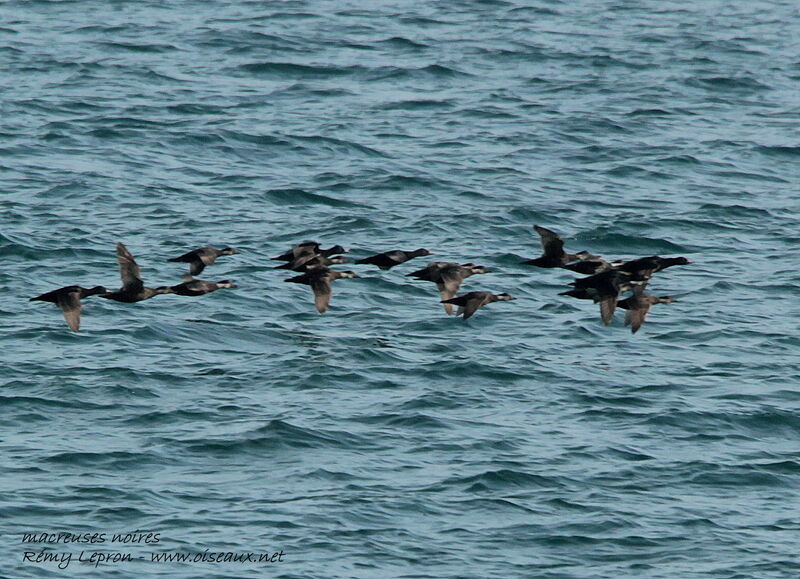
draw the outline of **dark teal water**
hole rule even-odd
[[[800,169],[800,12],[795,2],[557,1],[81,2],[7,1],[0,6],[0,297],[0,575],[7,577],[798,577],[800,414],[797,263]],[[433,286],[401,275],[425,264],[421,259],[386,273],[356,265],[363,279],[337,281],[330,312],[317,315],[308,288],[284,283],[267,258],[308,237],[349,247],[356,258],[387,249],[427,247],[440,259],[483,264],[496,271],[465,281],[464,289],[512,292],[518,301],[492,304],[466,323],[443,315]],[[618,321],[604,328],[593,304],[557,296],[571,276],[566,271],[526,268],[517,262],[540,254],[533,223],[557,229],[571,250],[587,249],[609,258],[683,254],[695,263],[658,273],[651,288],[680,302],[656,307],[635,337]],[[87,298],[81,333],[70,334],[56,308],[27,298],[66,284],[119,286],[113,245],[120,240],[134,253],[150,285],[176,284],[184,268],[164,260],[200,245],[235,246],[242,253],[222,259],[201,277],[236,280],[240,287],[193,299],[165,295],[134,305]],[[134,532],[161,533],[157,545],[50,545],[51,552],[114,551],[133,554],[133,562],[57,565],[24,562],[24,532]],[[149,563],[150,553],[285,552],[281,563]]]

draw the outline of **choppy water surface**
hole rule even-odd
[[[798,5],[793,2],[641,1],[240,2],[5,2],[0,10],[1,115],[0,347],[3,353],[0,399],[0,574],[11,577],[274,576],[297,577],[789,577],[797,574],[800,413],[798,382],[798,186],[800,182]],[[331,311],[317,315],[308,288],[286,283],[267,258],[308,237],[349,247],[356,259],[385,249],[427,247],[440,259],[483,264],[496,271],[466,280],[464,290],[508,291],[518,301],[489,305],[466,323],[443,315],[433,286],[401,275],[425,264],[421,259],[387,272],[356,266],[363,279],[336,282]],[[539,254],[534,222],[560,231],[571,250],[587,249],[608,257],[682,254],[696,263],[658,273],[651,291],[680,301],[656,307],[635,337],[618,321],[604,328],[592,303],[560,297],[570,272],[527,268],[518,262]],[[133,306],[89,298],[79,334],[70,334],[56,308],[26,298],[66,284],[119,286],[113,245],[120,240],[135,254],[150,285],[176,284],[184,267],[164,260],[203,244],[240,249],[205,272],[204,279],[235,279],[240,287],[195,299],[164,295]],[[139,529],[161,533],[158,545],[99,549],[134,553],[132,563],[69,566],[23,562],[22,532],[125,532]],[[140,554],[203,551],[285,552],[281,564],[147,563]]]

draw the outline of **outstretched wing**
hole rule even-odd
[[[631,309],[626,312],[625,325],[630,325],[631,327],[632,333],[636,333],[640,328],[642,326],[649,311],[649,307],[645,307],[641,308]]]
[[[607,325],[611,323],[613,319],[613,315],[616,308],[617,300],[618,295],[614,295],[603,299],[599,301],[601,317],[603,323]]]
[[[136,286],[143,286],[141,278],[140,269],[133,256],[122,243],[118,243],[116,247],[117,255],[123,287]]]
[[[463,280],[462,271],[462,266],[454,266],[441,269],[439,273],[439,280],[437,283],[441,292],[446,292],[450,295],[444,299],[450,299],[456,294]]]
[[[190,266],[189,271],[192,276],[200,274],[204,270],[206,265],[207,265],[206,260],[199,256],[198,258],[190,262]]]
[[[315,301],[315,305],[319,313],[325,313],[328,309],[332,293],[330,281],[328,280],[326,275],[326,277],[312,281],[311,285],[314,295]]]
[[[465,320],[471,317],[479,308],[487,303],[487,295],[482,297],[472,297],[466,301],[466,303],[463,308],[463,319]]]
[[[444,262],[432,262],[425,267],[425,268],[406,274],[406,277],[413,277],[427,281],[436,281],[439,271],[447,264]]]
[[[564,254],[563,248],[565,242],[554,232],[538,225],[534,225],[534,229],[540,236],[544,254],[545,256],[560,257]]]
[[[77,332],[79,328],[82,305],[80,301],[80,293],[76,291],[62,294],[57,297],[56,303],[62,310],[66,322],[72,331]]]

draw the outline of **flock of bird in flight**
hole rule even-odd
[[[671,266],[692,263],[684,257],[669,258],[653,256],[626,261],[607,261],[586,251],[565,253],[563,240],[552,230],[536,225],[534,229],[540,236],[544,255],[521,263],[544,268],[563,268],[588,276],[571,282],[572,289],[558,294],[599,303],[602,322],[610,325],[617,306],[626,310],[625,324],[635,333],[639,330],[652,305],[677,301],[671,296],[658,297],[644,292],[654,273]],[[139,267],[133,256],[121,242],[116,248],[122,286],[118,291],[110,291],[102,286],[87,288],[75,285],[63,287],[29,299],[54,303],[62,309],[66,321],[71,330],[78,331],[83,298],[96,295],[102,298],[128,303],[138,302],[163,294],[175,294],[183,296],[199,296],[224,288],[236,288],[231,280],[212,282],[194,278],[208,266],[214,264],[218,257],[238,253],[234,248],[218,249],[207,247],[196,249],[167,261],[189,263],[189,272],[180,285],[147,288],[142,281]],[[274,259],[286,262],[276,267],[301,273],[283,281],[309,285],[313,291],[316,309],[321,313],[327,312],[331,297],[331,285],[336,279],[360,277],[352,271],[335,271],[328,266],[347,262],[342,254],[350,252],[338,245],[323,250],[318,242],[309,241],[298,244]],[[445,311],[452,315],[453,305],[458,307],[456,314],[468,319],[481,307],[490,303],[516,299],[508,293],[493,294],[485,291],[473,291],[457,296],[461,284],[468,276],[490,272],[486,267],[471,263],[433,262],[424,268],[405,275],[417,280],[430,281],[437,285]],[[432,255],[427,249],[419,249],[412,251],[393,250],[368,257],[354,263],[375,265],[382,270],[387,270],[417,257]],[[618,299],[623,292],[633,292],[629,298]]]

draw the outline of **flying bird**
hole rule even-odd
[[[77,332],[80,325],[80,318],[82,307],[81,299],[94,295],[101,294],[107,292],[106,288],[102,286],[97,286],[88,289],[75,285],[63,287],[40,295],[29,299],[29,301],[43,301],[52,303],[58,306],[62,311],[66,322],[73,332]]]
[[[205,267],[214,263],[219,256],[232,255],[238,253],[234,248],[227,247],[223,249],[216,249],[212,247],[202,247],[186,253],[178,257],[166,260],[170,262],[181,262],[190,264],[189,270],[189,274],[193,276],[201,273]]]
[[[503,293],[495,295],[489,292],[473,291],[454,298],[442,301],[442,303],[450,304],[459,306],[456,316],[463,314],[464,321],[469,318],[481,307],[497,301],[507,301],[517,299],[507,293]]]
[[[432,255],[427,249],[421,248],[413,251],[393,250],[368,257],[355,262],[357,264],[370,264],[375,265],[382,270],[388,270],[395,266],[406,262],[417,257]]]

